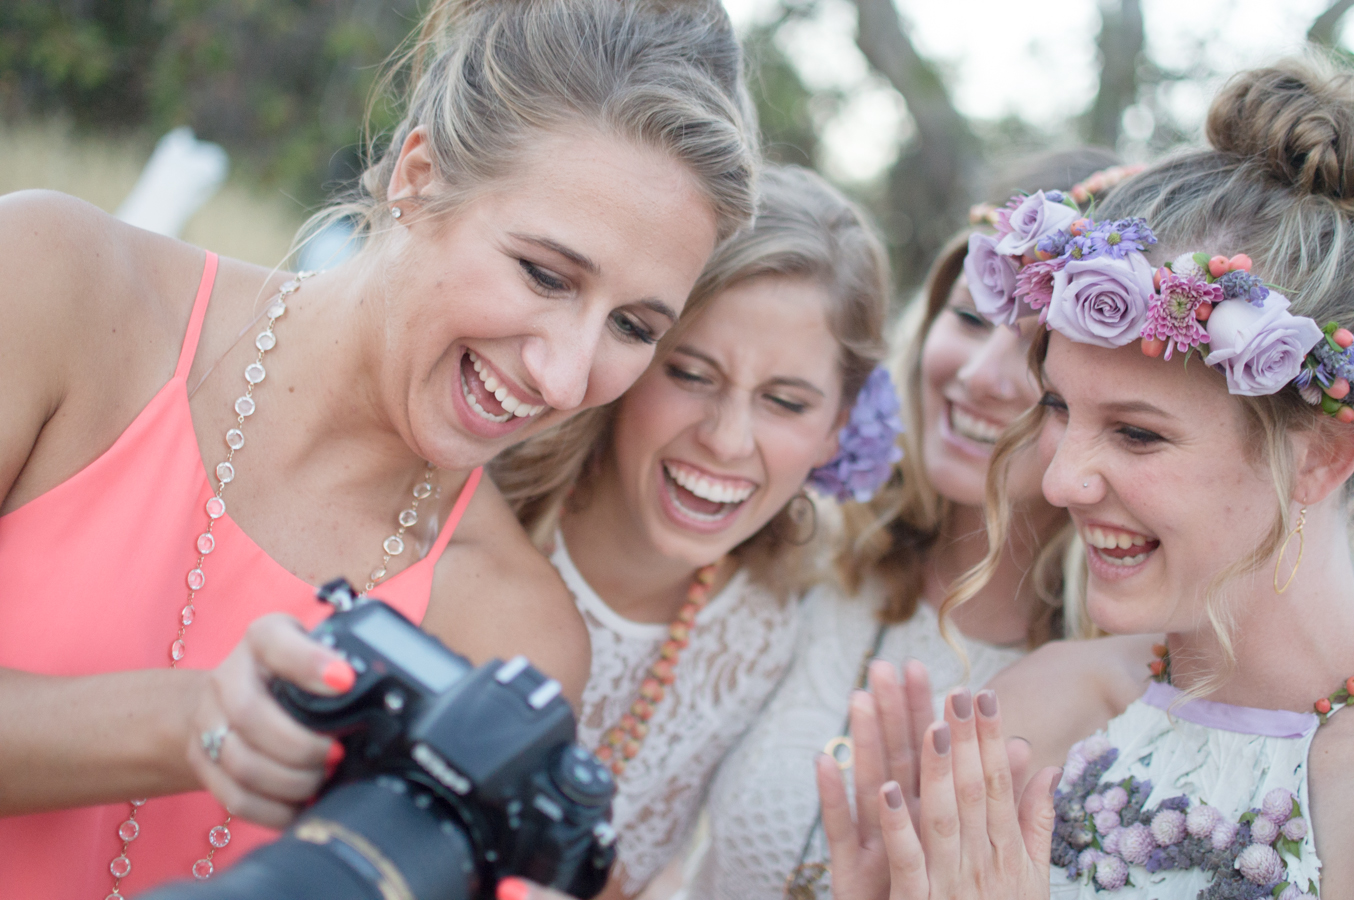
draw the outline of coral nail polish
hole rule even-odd
[[[327,753],[325,761],[325,769],[326,777],[331,776],[345,756],[345,747],[340,741],[334,741],[331,745]]]
[[[351,665],[342,660],[333,660],[325,666],[321,677],[323,682],[328,686],[339,693],[343,693],[351,689],[357,677]]]
[[[510,877],[500,880],[497,886],[496,893],[497,900],[527,900],[531,892],[528,884],[520,879]]]

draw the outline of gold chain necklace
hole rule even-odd
[[[245,368],[246,391],[235,401],[236,425],[225,433],[228,450],[224,460],[215,467],[217,487],[213,496],[206,501],[207,527],[194,541],[199,558],[187,574],[187,602],[180,612],[177,632],[169,648],[169,667],[175,670],[187,654],[186,635],[195,618],[196,593],[205,586],[206,577],[203,568],[206,559],[215,549],[214,525],[226,512],[223,490],[235,477],[233,457],[245,444],[243,429],[246,419],[256,412],[254,389],[266,378],[265,355],[276,346],[275,323],[286,311],[286,299],[300,288],[303,281],[316,273],[301,272],[281,286],[279,293],[266,308],[267,326],[255,337],[256,359]],[[412,504],[398,515],[399,529],[383,541],[384,554],[380,566],[371,573],[365,588],[368,592],[386,578],[390,560],[404,551],[404,533],[418,521],[417,509],[421,501],[432,495],[435,466],[427,462],[422,480],[414,486]],[[129,800],[129,817],[118,826],[117,836],[123,842],[120,854],[108,866],[115,883],[105,900],[127,900],[120,890],[122,880],[128,877],[133,867],[127,851],[142,831],[136,815],[147,799]],[[193,864],[190,871],[196,880],[206,880],[214,873],[214,854],[232,841],[229,826],[233,818],[228,811],[225,820],[208,831],[208,853]]]

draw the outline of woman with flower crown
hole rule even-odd
[[[344,659],[304,635],[325,614],[313,587],[343,574],[476,662],[526,654],[576,703],[588,675],[588,632],[558,576],[534,548],[479,467],[512,443],[617,397],[648,367],[658,340],[688,310],[688,294],[718,241],[751,220],[757,142],[732,26],[719,3],[597,0],[437,0],[391,82],[407,89],[405,114],[340,213],[362,220],[364,245],[354,258],[314,278],[266,270],[129,227],[72,198],[33,192],[0,199],[0,698],[0,882],[9,896],[55,900],[131,896],[168,879],[209,876],[289,822],[317,790],[342,745],[298,725],[271,697],[273,675],[331,697],[352,686],[355,672]]]
[[[798,595],[813,573],[822,532],[804,484],[834,497],[848,491],[866,495],[886,476],[895,453],[897,402],[886,372],[876,367],[883,355],[888,273],[883,246],[859,209],[811,171],[775,167],[761,176],[755,225],[720,245],[691,295],[704,311],[672,332],[645,376],[612,407],[579,418],[573,429],[594,429],[587,456],[572,466],[560,460],[559,446],[581,446],[576,434],[546,435],[526,443],[495,463],[494,478],[519,506],[524,523],[548,548],[589,627],[594,657],[580,717],[580,739],[610,763],[619,780],[613,820],[621,839],[611,895],[634,896],[686,846],[712,773],[776,686],[792,654]]]
[[[1032,444],[1044,460],[1044,496],[1069,511],[1088,552],[1087,609],[1095,623],[1115,634],[1167,633],[1165,642],[1139,661],[1156,679],[1124,713],[1111,716],[1099,687],[1124,676],[1110,642],[1098,660],[1039,651],[1009,671],[971,707],[951,700],[921,741],[920,813],[910,816],[897,783],[884,783],[876,794],[892,876],[892,892],[839,893],[839,899],[934,897],[1282,898],[1354,895],[1353,714],[1343,712],[1354,690],[1354,570],[1347,537],[1348,489],[1354,468],[1354,275],[1354,74],[1321,61],[1290,61],[1234,77],[1209,110],[1208,148],[1175,155],[1124,184],[1096,211],[1096,222],[1041,195],[1013,202],[1004,236],[986,249],[991,299],[983,313],[1000,320],[1034,311],[1050,329],[1034,350],[1044,400],[1003,439],[992,464],[997,487],[1012,452]],[[1001,739],[1003,724],[1067,752],[1063,769],[1043,768],[1017,795]],[[863,857],[840,783],[822,766],[825,813],[837,863],[848,867]],[[992,552],[955,598],[962,602],[991,575]],[[999,504],[988,526],[994,542],[1007,525]],[[1040,704],[998,704],[1040,690]]]

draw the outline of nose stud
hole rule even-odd
[[[1089,486],[1089,481],[1083,482],[1082,488],[1088,488]]]

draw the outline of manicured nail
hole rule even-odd
[[[903,796],[898,782],[891,782],[885,785],[884,792],[885,799],[889,808],[895,810],[899,809],[903,803]]]
[[[1055,797],[1063,775],[1063,769],[1059,768],[1055,776],[1052,780],[1050,787],[1050,795]]]
[[[340,741],[334,740],[327,753],[325,761],[325,769],[326,777],[331,776],[343,759],[345,754],[345,747]]]
[[[976,695],[977,704],[980,714],[984,717],[989,719],[996,716],[998,708],[997,699],[995,693],[990,690],[984,690]]]
[[[326,664],[321,677],[323,682],[328,686],[339,693],[343,693],[351,689],[355,682],[356,674],[350,664],[342,660],[335,659]]]
[[[531,892],[529,885],[521,879],[509,877],[499,881],[496,891],[497,900],[527,900]]]
[[[948,723],[942,723],[935,728],[933,735],[933,745],[937,755],[944,756],[949,752],[951,744],[951,738],[950,729]]]
[[[951,701],[953,710],[956,717],[962,721],[967,721],[972,714],[972,696],[968,689],[960,689],[951,694]]]

